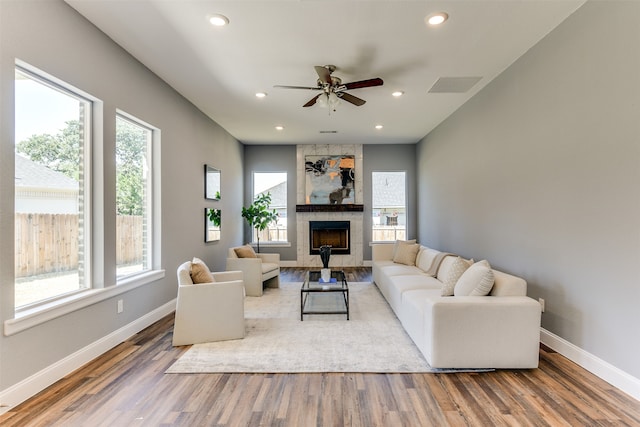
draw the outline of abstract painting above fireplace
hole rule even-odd
[[[355,155],[306,155],[305,160],[305,204],[335,205],[350,204],[355,203],[354,179],[355,169]]]

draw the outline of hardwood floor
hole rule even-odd
[[[305,374],[163,374],[166,369],[189,348],[171,346],[173,319],[171,314],[0,417],[1,426],[242,426],[506,426],[640,426],[640,403],[549,349],[541,347],[539,370],[503,370],[486,373],[432,374],[367,374],[345,373]],[[370,281],[370,268],[345,269],[350,281]],[[283,268],[281,278],[287,281],[300,281],[305,270]]]

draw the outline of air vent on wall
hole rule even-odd
[[[339,132],[336,130],[320,130],[319,133],[324,134],[335,134]]]
[[[483,77],[440,77],[434,84],[428,92],[433,93],[464,93],[471,89],[474,85],[480,81]]]

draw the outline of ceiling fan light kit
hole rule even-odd
[[[383,85],[383,79],[377,78],[347,83],[343,84],[341,78],[331,75],[338,68],[334,65],[326,65],[324,66],[315,66],[314,69],[318,75],[317,86],[312,87],[281,85],[276,85],[273,87],[291,89],[318,90],[323,92],[306,102],[302,107],[310,107],[316,104],[323,108],[328,108],[335,111],[337,106],[344,100],[356,106],[363,106],[367,101],[345,92],[349,90],[359,89]]]

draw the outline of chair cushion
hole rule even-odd
[[[257,256],[253,248],[249,245],[245,245],[240,247],[234,248],[234,250],[236,254],[239,258],[257,258]]]
[[[191,278],[194,284],[207,283],[211,283],[215,281],[215,280],[209,269],[205,263],[201,259],[194,257],[192,262],[191,269]]]
[[[279,268],[278,264],[274,263],[268,263],[262,262],[261,266],[261,270],[263,274],[277,269]]]

